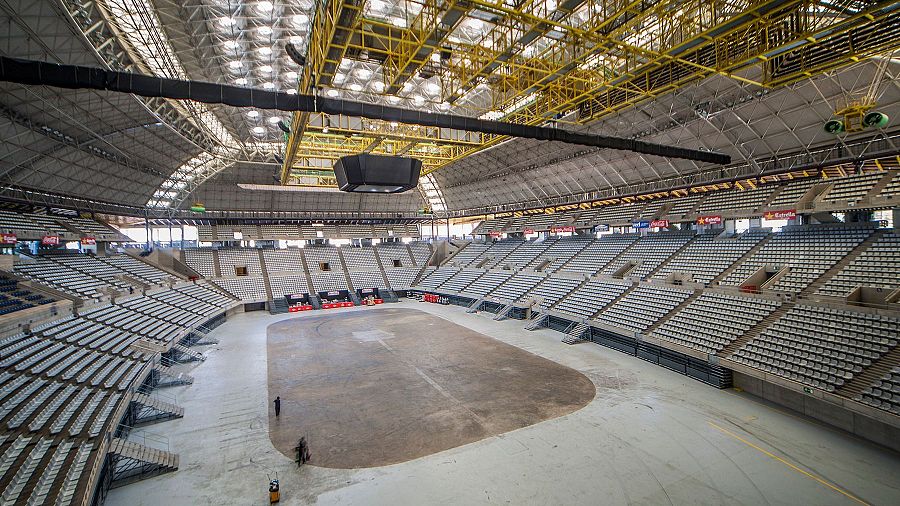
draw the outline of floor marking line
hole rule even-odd
[[[388,350],[398,356],[401,361],[412,367],[417,374],[442,395],[470,414],[478,423],[483,423],[484,419],[475,413],[462,402],[442,387],[419,368],[413,364],[408,362],[401,357],[381,339],[377,341]]]
[[[770,457],[778,461],[792,469],[837,492],[863,505],[870,506],[868,503],[831,483],[781,458],[755,444],[728,430],[708,420],[709,425],[721,432]]]

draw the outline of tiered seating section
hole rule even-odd
[[[101,298],[105,292],[128,292],[150,285],[157,285],[167,280],[176,278],[171,274],[127,255],[101,256],[86,255],[64,251],[60,251],[36,257],[15,264],[14,273],[29,280],[40,283],[78,298],[89,299]],[[129,280],[138,282],[133,284]]]
[[[432,256],[431,244],[414,242],[407,244],[394,241],[364,247],[315,245],[302,248],[291,247],[283,249],[263,248],[192,248],[184,250],[181,258],[188,266],[244,302],[263,302],[291,294],[315,293],[328,291],[376,288],[405,291],[412,285]],[[247,267],[248,276],[238,276],[235,267]]]
[[[0,274],[0,316],[37,306],[52,303],[54,299],[39,293],[37,293],[19,284],[18,281],[6,275]]]
[[[298,240],[321,239],[386,239],[406,237],[415,238],[421,237],[419,225],[415,223],[401,223],[397,224],[374,224],[370,225],[356,224],[335,225],[329,224],[318,225],[306,224],[221,225],[198,225],[198,239],[203,242],[218,242],[235,241],[235,232],[239,233],[241,240]]]
[[[900,332],[900,318],[850,310],[808,305],[798,305],[741,348],[730,358],[735,361],[795,381],[831,392],[839,389],[897,345],[897,339]]]
[[[865,370],[890,354],[888,365],[899,367],[894,350],[900,330],[900,241],[897,231],[878,230],[863,224],[827,224],[783,228],[779,233],[756,229],[735,236],[721,233],[722,229],[697,234],[661,232],[644,235],[611,234],[597,238],[575,237],[524,243],[517,239],[467,245],[443,266],[427,268],[413,288],[447,296],[515,304],[575,324],[583,321],[624,336],[644,335],[647,341],[693,357],[717,356],[727,362],[845,397],[894,414],[900,402],[896,372],[880,374],[874,384],[847,386]],[[845,296],[859,286],[877,288],[893,297],[885,297],[881,311],[854,309],[847,300],[837,302],[833,297]],[[762,267],[775,276],[756,294],[739,291],[749,277],[757,275]],[[502,261],[494,268],[483,268],[485,260],[504,255],[508,259],[521,254],[528,264]],[[629,262],[637,266],[622,280],[611,277]],[[824,297],[795,301],[815,290]],[[837,263],[850,254],[844,265]],[[630,273],[648,264],[635,275]]]
[[[0,210],[0,232],[16,234],[20,239],[38,240],[47,235],[59,236],[64,240],[78,240],[82,237],[93,237],[98,241],[106,241],[127,242],[132,240],[108,225],[92,219],[57,215],[47,215]]]
[[[26,330],[0,338],[0,445],[0,495],[4,504],[86,504],[91,501],[94,484],[89,481],[106,461],[106,442],[115,432],[131,401],[133,393],[144,381],[158,362],[157,350],[167,350],[196,327],[223,313],[236,304],[236,300],[202,283],[198,284],[185,283],[147,291],[145,295],[129,296],[115,302],[82,307],[74,314],[37,324]],[[53,264],[65,267],[76,262]],[[122,266],[132,266],[126,259]]]
[[[698,216],[719,214],[732,218],[760,217],[768,210],[796,209],[803,212],[885,208],[885,200],[900,196],[900,173],[895,169],[841,177],[806,177],[765,184],[756,187],[732,185],[718,190],[703,188],[665,192],[593,203],[601,206],[588,209],[558,212],[551,215],[539,214],[487,219],[476,227],[472,234],[488,236],[492,233],[519,233],[526,229],[545,232],[556,226],[575,225],[577,229],[589,229],[598,225],[626,226],[636,220],[666,219],[672,221],[694,221]],[[875,187],[880,183],[889,183],[876,193]]]
[[[822,225],[811,228],[803,227],[788,228],[778,234],[722,281],[725,285],[741,285],[748,277],[761,268],[771,269],[774,274],[784,270],[783,275],[769,284],[768,288],[779,291],[799,293],[804,290],[865,240],[872,233],[872,229],[867,227],[837,226]]]

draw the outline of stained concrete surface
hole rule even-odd
[[[420,310],[390,307],[381,310],[345,313],[328,311],[310,318],[285,320],[268,326],[268,375],[269,397],[281,396],[281,417],[275,417],[274,408],[269,413],[270,437],[276,448],[291,459],[300,434],[305,436],[314,449],[312,465],[334,468],[356,468],[382,466],[410,460],[571,413],[587,404],[594,397],[595,387],[587,377],[577,371]]]
[[[267,433],[269,402],[267,395],[266,326],[281,319],[310,317],[253,313],[234,317],[213,332],[221,343],[206,350],[210,358],[200,365],[184,367],[197,379],[193,385],[167,389],[186,408],[184,418],[151,425],[145,430],[169,435],[171,449],[181,454],[181,468],[176,472],[110,491],[108,505],[267,505],[267,477],[277,472],[283,486],[282,504],[356,504],[360,505],[577,504],[769,504],[773,505],[900,504],[900,456],[849,435],[773,407],[731,390],[721,391],[630,356],[592,344],[570,346],[560,343],[561,334],[549,330],[523,331],[523,321],[492,321],[487,314],[466,314],[462,308],[406,301],[392,307],[417,308],[587,374],[597,387],[596,397],[584,408],[558,418],[395,465],[357,470],[298,467],[273,447]],[[356,308],[342,311],[376,311],[380,308]]]

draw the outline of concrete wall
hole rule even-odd
[[[733,370],[733,383],[735,387],[756,396],[851,433],[862,438],[887,447],[900,452],[900,429],[837,405],[739,372]]]

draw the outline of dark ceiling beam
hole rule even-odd
[[[92,89],[128,93],[142,96],[195,101],[241,107],[334,114],[475,132],[491,135],[518,137],[628,151],[650,155],[727,165],[731,160],[729,154],[664,145],[626,138],[578,133],[556,128],[531,126],[438,113],[431,113],[386,106],[306,95],[291,95],[286,93],[200,82],[170,79],[82,66],[61,65],[37,61],[0,57],[0,80],[30,85],[43,85],[76,89]]]

